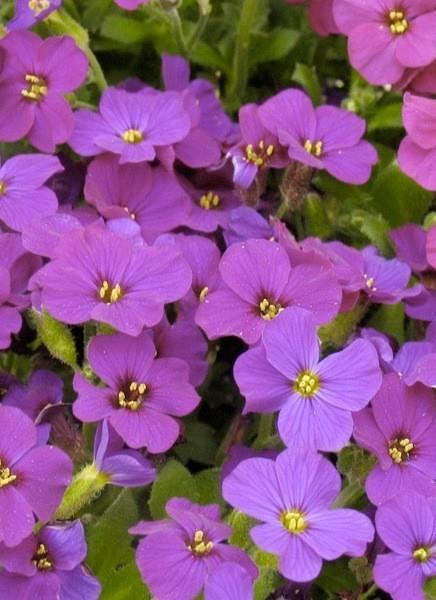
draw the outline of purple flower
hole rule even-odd
[[[204,591],[205,596],[205,600],[253,600],[253,584],[249,574],[241,565],[228,562],[229,563],[223,563],[213,571],[211,575],[207,579]]]
[[[288,446],[298,444],[305,447],[327,451],[338,451],[350,440],[353,426],[352,412],[358,411],[367,405],[381,385],[381,373],[377,354],[371,343],[364,340],[356,340],[343,350],[320,361],[319,342],[313,317],[308,311],[292,308],[285,311],[263,331],[262,343],[241,355],[236,362],[234,370],[235,379],[242,394],[246,399],[245,412],[274,412],[279,410],[278,429],[281,437]]]
[[[80,110],[75,113],[75,122],[74,131],[69,141],[72,148],[81,156],[92,156],[108,152],[119,155],[120,164],[153,161],[156,157],[156,149],[182,140],[188,133],[190,126],[190,120],[179,94],[170,92],[159,92],[146,90],[130,93],[122,89],[108,88],[101,97],[98,113],[87,110]]]
[[[241,206],[232,210],[229,214],[227,225],[225,225],[224,234],[226,245],[229,246],[234,243],[241,242],[252,238],[265,239],[269,240],[274,237],[273,227],[253,208],[246,206]]]
[[[227,249],[222,258],[219,266],[222,282],[218,290],[210,293],[199,307],[196,316],[196,321],[202,328],[210,339],[228,335],[238,336],[249,344],[254,344],[260,339],[263,330],[268,327],[278,314],[290,306],[299,306],[311,311],[317,324],[329,322],[339,311],[341,291],[333,273],[315,264],[300,264],[293,267],[284,249],[278,244],[272,241],[251,239],[245,242],[234,244]]]
[[[189,367],[185,361],[175,358],[165,358],[155,359],[155,348],[147,332],[134,338],[121,334],[96,336],[92,339],[88,347],[87,356],[93,370],[108,387],[96,387],[78,373],[74,378],[74,388],[78,395],[73,408],[74,415],[83,422],[92,422],[107,419],[109,423],[126,443],[133,448],[147,448],[150,453],[166,452],[176,441],[180,431],[179,422],[173,417],[181,417],[193,411],[201,400],[189,382]]]
[[[420,341],[416,342],[406,342],[399,350],[394,359],[391,363],[391,367],[402,377],[404,382],[409,386],[419,382],[430,387],[436,387],[436,344],[430,341]]]
[[[47,183],[48,187],[53,190],[56,195],[60,205],[72,206],[78,202],[83,192],[86,168],[83,163],[73,161],[67,154],[60,153],[58,157],[64,169],[61,173],[55,174]]]
[[[57,157],[35,154],[16,155],[5,162],[0,168],[0,219],[10,228],[21,231],[34,220],[46,217],[56,212],[58,204],[55,193],[43,184],[54,174],[64,169]]]
[[[64,236],[56,248],[56,257],[38,273],[38,280],[42,286],[42,304],[54,317],[70,324],[83,323],[91,319],[107,323],[119,330],[130,335],[138,335],[145,325],[152,326],[162,320],[164,303],[175,301],[185,295],[189,288],[191,280],[190,268],[173,246],[147,246],[136,242],[134,238],[122,238],[97,223],[85,229],[72,231]]]
[[[9,143],[27,136],[28,141],[41,151],[53,152],[57,144],[66,142],[73,130],[73,113],[63,94],[73,91],[82,85],[87,75],[88,63],[85,55],[76,45],[71,37],[50,37],[43,40],[30,31],[18,31],[10,33],[0,41],[0,45],[6,52],[3,68],[0,75],[0,139]]]
[[[63,525],[46,526],[40,529],[37,534],[32,534],[12,549],[0,543],[0,561],[3,568],[0,574],[0,598],[13,598],[55,600],[69,600],[73,599],[88,600],[97,600],[101,591],[101,587],[97,579],[91,576],[82,565],[87,553],[87,548],[83,526],[79,520]]]
[[[233,177],[235,184],[243,188],[249,188],[253,182],[259,171],[266,169],[268,167],[283,168],[288,164],[289,160],[286,155],[285,149],[279,145],[277,137],[273,135],[262,123],[259,117],[259,107],[254,104],[247,104],[240,109],[239,114],[239,122],[241,130],[241,141],[235,146],[229,150],[228,156],[231,157],[234,168],[234,175]]]
[[[309,581],[317,577],[321,570],[323,559],[333,560],[344,554],[359,556],[364,553],[368,542],[372,541],[374,533],[373,526],[368,518],[355,510],[345,509],[332,509],[331,507],[341,488],[341,478],[331,463],[321,456],[292,448],[283,452],[274,460],[263,458],[253,458],[241,462],[223,482],[223,497],[234,507],[263,523],[252,528],[250,533],[253,540],[261,549],[279,556],[279,571],[290,580],[300,582]]]
[[[426,249],[427,259],[431,266],[436,270],[436,227],[434,226],[427,232]]]
[[[351,64],[371,83],[377,85],[392,84],[398,82],[404,74],[407,68],[416,68],[430,64],[436,57],[436,43],[433,32],[436,25],[436,12],[434,2],[411,0],[366,0],[364,4],[359,0],[335,0],[333,10],[335,21],[340,31],[348,36],[348,50]]]
[[[334,0],[308,0],[308,2],[304,0],[285,0],[290,4],[296,4],[309,3],[309,19],[311,27],[321,36],[327,36],[333,33],[335,34],[339,32],[333,16],[333,8]]]
[[[381,504],[398,494],[409,493],[410,489],[427,496],[436,495],[434,481],[436,477],[436,407],[431,390],[419,384],[412,387],[407,387],[397,374],[384,375],[382,386],[372,401],[371,406],[354,415],[354,437],[359,445],[376,455],[378,463],[370,473],[365,484],[366,493],[373,504]]]
[[[429,266],[426,254],[426,247],[427,233],[425,229],[413,223],[409,223],[390,231],[390,237],[394,244],[397,256],[401,261],[409,265],[416,274],[427,270]]]
[[[435,501],[423,497],[410,490],[406,495],[403,494],[396,499],[385,504],[377,510],[376,519],[377,532],[391,552],[378,555],[373,570],[375,582],[380,588],[389,593],[394,600],[424,600],[426,596],[423,591],[423,585],[427,577],[436,576],[436,508]]]
[[[367,182],[371,174],[371,168],[377,161],[377,153],[372,145],[361,139],[365,130],[365,121],[352,113],[334,106],[323,106],[314,108],[310,99],[304,92],[296,89],[288,89],[267,100],[259,109],[259,116],[265,127],[278,138],[279,142],[288,149],[289,158],[315,169],[326,169],[331,175],[344,182],[358,185]]]
[[[155,479],[156,473],[150,462],[139,451],[124,449],[123,441],[105,419],[98,427],[95,437],[94,444],[94,463],[99,472],[106,475],[110,484],[121,487],[136,487],[148,485]]]
[[[64,491],[71,480],[72,470],[72,463],[66,454],[57,448],[46,445],[37,445],[37,429],[28,416],[15,407],[0,405],[0,540],[8,547],[17,545],[32,532],[35,521],[35,514],[41,521],[47,521],[52,517],[62,498]]]
[[[32,27],[37,23],[45,19],[50,14],[61,6],[63,0],[15,0],[15,11],[14,18],[7,23],[7,29],[10,31],[28,29]]]
[[[189,198],[173,176],[160,167],[151,169],[147,164],[131,164],[119,165],[117,157],[113,155],[105,154],[94,159],[88,168],[85,187],[85,196],[88,202],[94,205],[102,216],[109,219],[120,218],[128,216],[139,225],[143,234],[146,239],[171,230],[179,226],[185,222],[190,208]]]
[[[139,543],[136,556],[137,563],[143,579],[153,594],[161,600],[191,600],[200,593],[209,575],[212,575],[221,564],[229,562],[237,564],[244,568],[252,581],[257,577],[257,569],[249,558],[241,549],[230,546],[224,542],[231,534],[231,528],[220,521],[218,505],[197,505],[184,498],[173,498],[167,502],[166,511],[170,519],[148,522],[142,521],[130,529],[130,533],[147,536]]]
[[[115,0],[115,3],[122,8],[132,11],[137,9],[140,5],[144,5],[148,4],[150,0]]]

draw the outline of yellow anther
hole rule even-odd
[[[139,383],[138,390],[139,394],[142,395],[146,392],[147,387],[146,384],[142,383],[140,385]]]
[[[136,220],[136,213],[130,212],[128,207],[126,206],[123,207],[123,209],[132,220]]]
[[[375,279],[372,277],[368,277],[368,276],[365,272],[364,276],[365,282],[367,288],[372,291],[376,291],[377,289],[375,285]]]
[[[431,557],[431,553],[427,548],[423,547],[418,547],[413,553],[413,558],[418,562],[425,562]]]
[[[99,290],[99,298],[109,305],[117,302],[121,298],[123,293],[120,284],[116,284],[116,285],[112,287],[107,280],[104,280]]]
[[[391,33],[395,35],[399,35],[403,34],[408,31],[409,27],[409,23],[404,12],[401,10],[393,10],[388,13],[388,22]]]
[[[281,522],[288,531],[294,534],[300,534],[304,532],[307,528],[308,524],[304,515],[305,514],[295,508],[291,510],[283,512],[280,518]]]
[[[147,385],[144,383],[140,383],[133,381],[118,392],[118,405],[122,408],[126,408],[130,410],[134,411],[138,410],[141,406],[143,402],[145,393],[147,392]]]
[[[295,382],[294,381],[293,389],[297,392],[303,396],[307,397],[312,396],[319,390],[320,384],[320,380],[318,375],[310,371],[306,370],[299,373]]]
[[[4,195],[6,193],[7,187],[6,183],[4,181],[0,181],[0,195]]]
[[[135,144],[139,143],[143,141],[143,135],[141,131],[137,129],[128,129],[123,132],[121,136],[123,140],[127,143],[131,144]]]
[[[132,382],[129,387],[130,391],[136,391],[138,388],[138,383],[136,382]]]
[[[28,87],[21,89],[21,95],[26,98],[30,100],[36,101],[40,101],[46,95],[48,90],[47,85],[44,79],[38,76],[31,74],[26,74],[25,79]]]
[[[0,459],[0,489],[14,482],[17,478],[17,476],[13,474],[9,468],[5,466],[2,466],[2,462]]]
[[[266,146],[264,140],[260,140],[256,148],[252,144],[248,144],[245,148],[245,160],[253,164],[258,167],[263,167],[267,162],[274,152],[275,149],[273,144]]]
[[[221,201],[219,195],[211,191],[208,192],[208,193],[201,196],[199,202],[200,207],[206,210],[216,209],[220,204]]]
[[[209,292],[209,288],[210,287],[207,286],[203,287],[198,296],[200,302],[204,302]]]
[[[194,541],[197,543],[199,543],[203,541],[204,537],[204,532],[200,530],[197,530],[194,535]]]
[[[316,157],[320,157],[322,153],[323,149],[323,142],[321,141],[312,142],[311,140],[307,139],[304,144],[304,149],[310,154]]]
[[[390,442],[388,451],[391,458],[396,464],[399,464],[406,460],[410,459],[410,452],[414,449],[414,445],[408,437],[400,439],[396,438]]]
[[[39,570],[45,571],[53,569],[53,564],[51,560],[50,560],[48,556],[48,552],[46,546],[42,543],[40,543],[35,553],[32,558],[32,562],[37,568]]]
[[[207,541],[205,535],[204,531],[200,530],[196,530],[192,542],[188,545],[188,549],[194,554],[198,556],[203,556],[209,554],[213,548],[213,544],[211,541]]]
[[[34,13],[35,17],[38,17],[41,13],[49,8],[50,8],[50,0],[29,0],[28,5],[31,11]]]
[[[264,297],[259,304],[260,316],[265,320],[271,320],[275,318],[278,314],[284,310],[279,303],[270,300]]]

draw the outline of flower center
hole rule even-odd
[[[307,139],[304,144],[304,149],[310,154],[316,157],[320,157],[322,153],[323,147],[323,143],[322,141],[318,141],[312,142],[311,140]]]
[[[128,215],[134,222],[136,219],[136,213],[132,212],[130,212],[128,207],[126,206],[122,206],[123,210],[127,213],[127,217]]]
[[[44,11],[48,9],[50,6],[50,0],[29,0],[28,5],[30,9],[34,14],[37,17]]]
[[[283,525],[287,530],[293,534],[301,534],[307,529],[308,525],[307,521],[303,513],[297,509],[293,509],[288,511],[284,511],[281,515],[280,520]]]
[[[375,280],[373,277],[369,277],[366,273],[364,273],[364,277],[366,286],[370,291],[377,291],[377,287],[375,285]]]
[[[2,181],[0,181],[0,196],[5,194],[7,190],[7,187],[6,182]]]
[[[253,163],[256,167],[261,167],[265,165],[273,154],[275,149],[273,144],[267,146],[263,140],[260,140],[257,147],[255,147],[251,144],[248,144],[245,148],[245,161]]]
[[[209,191],[208,193],[201,196],[199,202],[200,207],[206,210],[216,209],[220,204],[221,201],[219,195],[213,192]]]
[[[213,543],[207,540],[205,536],[204,531],[200,530],[196,530],[194,534],[193,540],[191,542],[188,546],[188,548],[194,555],[199,556],[203,556],[207,555],[212,551],[213,547]]]
[[[305,370],[298,374],[297,378],[294,384],[293,389],[301,395],[307,397],[313,396],[319,389],[320,385],[320,380],[318,375],[308,370]]]
[[[137,129],[128,129],[123,132],[121,136],[123,140],[127,143],[132,144],[137,144],[143,141],[143,135],[141,131]]]
[[[272,301],[264,297],[259,304],[260,315],[263,319],[268,321],[274,319],[280,312],[284,310],[279,303]]]
[[[409,460],[410,454],[415,446],[408,437],[400,439],[396,438],[390,442],[389,447],[389,453],[394,463],[399,464],[406,460]]]
[[[17,476],[13,474],[9,468],[3,465],[1,459],[0,462],[0,489],[14,482],[17,478]]]
[[[21,94],[23,97],[33,101],[41,101],[47,93],[48,90],[46,81],[43,78],[33,74],[26,74],[25,79],[27,86],[21,90]]]
[[[111,286],[107,280],[104,280],[100,288],[99,292],[99,296],[102,301],[109,305],[114,303],[118,301],[122,297],[123,293],[119,283],[118,282],[115,286]]]
[[[206,286],[202,288],[198,295],[199,300],[200,302],[204,302],[208,295],[209,291],[209,287],[207,286]]]
[[[409,23],[407,19],[403,10],[393,10],[388,13],[388,20],[390,32],[394,35],[401,35],[408,31],[409,27]]]
[[[126,408],[132,411],[135,411],[139,409],[144,399],[144,396],[147,391],[147,385],[143,383],[139,383],[135,381],[133,381],[118,392],[118,405],[123,408]]]
[[[45,571],[51,570],[53,567],[53,562],[49,559],[48,552],[46,546],[42,543],[40,543],[35,553],[32,558],[32,563],[36,566],[38,570]]]
[[[418,562],[422,563],[427,561],[431,556],[431,554],[430,550],[424,547],[419,547],[413,551],[413,558]]]

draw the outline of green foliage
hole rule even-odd
[[[74,369],[77,369],[77,354],[73,336],[69,328],[65,325],[57,321],[44,310],[41,314],[34,311],[31,314],[31,319],[37,330],[39,337],[50,353],[53,357]]]
[[[166,517],[165,506],[168,500],[173,497],[185,497],[197,503],[199,499],[194,477],[183,465],[175,460],[170,460],[163,468],[153,484],[150,496],[149,505],[151,515],[153,519],[161,519]]]

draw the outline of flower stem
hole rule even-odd
[[[254,440],[253,448],[260,449],[264,447],[265,441],[270,439],[272,434],[274,419],[274,413],[268,413],[264,414],[261,414],[259,421],[258,433],[255,442]]]
[[[203,34],[209,19],[210,12],[205,13],[201,12],[194,30],[191,35],[188,41],[187,46],[187,55],[189,59],[192,55],[198,42],[201,38]]]
[[[82,48],[86,55],[89,61],[94,77],[94,81],[100,92],[104,92],[108,85],[103,71],[98,60],[93,52],[88,45],[87,47]]]
[[[109,481],[108,475],[99,472],[94,463],[86,466],[74,476],[70,485],[66,490],[60,505],[54,517],[60,520],[68,520],[78,513],[81,509],[91,502],[104,488]]]
[[[175,8],[168,11],[172,24],[173,31],[174,35],[179,51],[183,56],[187,57],[189,56],[189,52],[185,37],[183,30],[182,24],[178,10]]]
[[[248,80],[249,52],[250,36],[259,0],[243,0],[243,3],[236,40],[236,45],[234,57],[232,82],[229,91],[229,95],[231,102],[237,104],[238,100],[244,98]]]
[[[377,590],[378,589],[377,585],[373,584],[367,591],[363,593],[358,596],[358,600],[366,600],[372,596]]]

